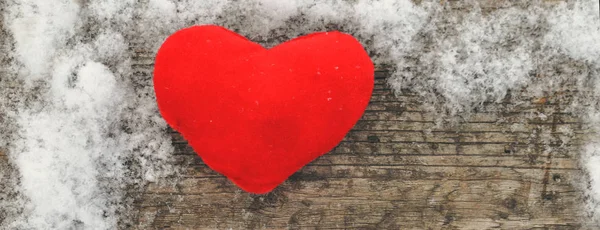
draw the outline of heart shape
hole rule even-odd
[[[374,66],[361,44],[352,36],[338,32],[315,33],[297,38],[268,49],[222,27],[212,25],[189,27],[178,31],[166,39],[156,55],[154,74],[154,86],[160,113],[171,127],[180,132],[196,152],[210,168],[224,175],[248,193],[267,193],[305,165],[334,148],[361,117],[369,101],[374,85]]]

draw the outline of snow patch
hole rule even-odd
[[[80,11],[80,7],[71,0],[47,1],[24,0],[8,5],[18,7],[8,7],[5,16],[5,22],[10,30],[15,42],[15,54],[24,66],[23,70],[28,72],[31,79],[38,79],[48,72],[52,58],[59,48],[67,43],[68,38],[74,34],[77,28],[78,18]]]
[[[23,128],[21,138],[17,140],[14,161],[21,174],[21,184],[23,191],[29,202],[26,209],[27,217],[27,225],[15,226],[19,228],[27,228],[43,226],[56,229],[67,229],[74,226],[87,229],[93,228],[106,229],[115,227],[118,219],[114,211],[107,207],[108,202],[117,202],[120,194],[107,195],[99,180],[113,178],[122,173],[122,162],[119,158],[122,151],[115,139],[104,137],[110,131],[111,127],[118,118],[110,115],[119,113],[119,105],[122,99],[119,95],[122,90],[117,87],[113,74],[101,63],[88,62],[75,75],[81,81],[69,82],[70,75],[56,73],[54,77],[63,80],[61,90],[53,91],[53,98],[58,101],[37,112],[21,113],[18,122]]]
[[[13,201],[18,208],[2,222],[2,228],[33,229],[113,229],[125,226],[134,220],[133,198],[148,181],[156,181],[173,174],[174,169],[169,156],[173,151],[165,124],[158,114],[149,80],[132,79],[128,35],[134,12],[134,1],[103,1],[85,2],[68,0],[59,2],[29,1],[9,4],[4,16],[6,25],[14,41],[13,68],[18,76],[12,83],[24,82],[22,95],[13,95],[22,100],[11,104],[19,107],[12,116],[19,128],[8,150],[11,163],[21,175],[18,180],[12,181],[13,194],[19,194]]]

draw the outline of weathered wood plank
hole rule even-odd
[[[536,104],[513,106],[509,100],[501,113],[494,113],[493,109],[479,111],[460,123],[451,126],[435,124],[435,117],[424,110],[417,96],[388,97],[384,103],[373,97],[369,109],[353,129],[335,149],[306,166],[269,195],[251,195],[240,190],[225,178],[207,167],[179,135],[172,131],[176,163],[188,167],[178,184],[168,186],[150,185],[137,204],[141,213],[140,226],[177,229],[194,228],[382,228],[434,229],[447,228],[469,228],[480,229],[490,227],[513,228],[550,228],[573,229],[580,227],[582,195],[572,184],[580,174],[576,153],[585,139],[586,131],[578,119],[550,104]],[[545,120],[529,114],[547,113]]]
[[[139,204],[142,210],[164,210],[165,206],[175,212],[155,215],[152,223],[156,226],[184,226],[225,228],[230,227],[267,227],[271,228],[300,227],[318,227],[333,228],[366,227],[377,228],[386,215],[390,215],[388,222],[399,227],[417,228],[438,227],[446,225],[456,227],[468,225],[480,227],[509,224],[531,227],[566,223],[555,218],[543,217],[549,215],[549,209],[529,209],[539,206],[573,205],[580,201],[569,195],[572,191],[568,186],[554,185],[554,194],[561,194],[565,197],[543,198],[535,194],[541,194],[539,185],[526,180],[496,179],[480,179],[470,180],[467,175],[477,179],[476,173],[469,170],[445,170],[440,168],[429,174],[421,173],[418,180],[409,177],[392,179],[362,178],[331,178],[329,172],[319,180],[300,180],[292,178],[272,194],[265,196],[249,196],[234,189],[225,188],[214,183],[215,179],[223,184],[229,183],[223,178],[190,179],[182,181],[181,185],[170,191],[164,191],[146,195],[151,201]],[[534,180],[544,174],[540,170],[514,173],[530,177]],[[308,210],[314,211],[311,217],[321,221],[314,222],[309,219],[299,219],[295,218]],[[573,208],[556,213],[564,218],[575,218]],[[247,225],[253,221],[265,224],[261,226]],[[182,216],[182,210],[197,210]],[[215,219],[215,212],[219,212],[219,217]],[[413,170],[422,170],[416,166]]]

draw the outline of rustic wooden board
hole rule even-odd
[[[396,98],[384,82],[390,73],[380,70],[376,75],[376,89],[366,113],[354,128],[334,150],[306,166],[273,192],[265,195],[254,195],[243,192],[225,178],[209,169],[177,133],[171,133],[176,150],[174,154],[177,162],[187,168],[181,181],[171,186],[150,185],[137,204],[140,211],[139,227],[182,229],[193,228],[276,228],[313,228],[326,229],[349,228],[386,229],[479,229],[500,227],[507,229],[537,228],[574,229],[581,227],[580,217],[583,193],[571,184],[581,176],[577,161],[577,154],[585,133],[580,122],[568,113],[560,112],[560,102],[554,101],[538,104],[515,105],[510,101],[497,105],[483,106],[482,110],[463,122],[450,126],[436,126],[434,116],[426,111],[419,98],[413,95],[401,95]],[[537,113],[553,114],[544,120],[532,115]],[[561,126],[573,129],[573,134],[561,133]],[[149,69],[151,64],[146,60],[139,68]],[[564,144],[561,139],[570,135],[570,141]]]
[[[577,229],[586,227],[583,218],[584,194],[577,185],[583,176],[578,164],[578,154],[589,133],[578,118],[562,110],[569,101],[569,95],[551,99],[532,98],[525,104],[507,98],[504,102],[485,104],[465,120],[457,124],[440,126],[435,123],[437,115],[429,112],[420,97],[410,93],[395,95],[386,83],[391,74],[384,68],[378,68],[374,93],[366,113],[354,128],[339,145],[328,154],[307,165],[271,193],[264,195],[254,195],[243,192],[221,175],[209,169],[177,133],[171,132],[175,149],[174,156],[178,164],[186,168],[181,180],[174,185],[166,186],[150,184],[136,204],[139,211],[138,228],[193,229],[283,229],[346,229],[351,228],[374,229]],[[134,48],[135,55],[133,68],[140,78],[152,77],[153,52],[143,48]],[[514,6],[511,1],[493,0],[480,0],[481,5],[487,11]],[[451,8],[460,10],[466,6],[460,1],[449,1]],[[537,114],[550,114],[546,119]]]

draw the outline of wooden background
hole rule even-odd
[[[509,97],[501,104],[486,104],[469,118],[457,124],[440,126],[434,124],[435,115],[427,112],[419,97],[406,93],[396,97],[386,84],[390,72],[382,68],[376,74],[375,90],[366,113],[344,140],[334,150],[306,166],[268,195],[254,195],[243,192],[221,175],[209,169],[177,133],[171,132],[176,151],[174,155],[180,165],[186,168],[181,180],[175,185],[163,186],[151,183],[135,204],[140,213],[137,228],[184,229],[246,229],[264,228],[273,229],[344,229],[351,228],[374,229],[573,229],[586,228],[582,222],[584,194],[576,185],[582,176],[577,157],[588,132],[578,119],[562,110],[564,104],[568,103],[568,95],[559,99],[532,98],[530,103],[517,103]],[[154,53],[150,50],[134,48],[134,77],[146,78],[151,76]],[[0,167],[7,167],[6,157],[0,152]],[[543,120],[538,114],[551,114]],[[486,1],[492,5],[497,1]]]
[[[396,96],[386,84],[391,72],[381,67],[376,73],[376,86],[369,106],[363,117],[346,137],[334,150],[306,166],[269,194],[254,195],[243,192],[225,178],[209,169],[177,133],[171,132],[179,164],[187,168],[182,180],[174,186],[159,186],[152,183],[136,204],[139,211],[139,228],[197,229],[201,228],[266,229],[485,229],[493,228],[512,229],[572,229],[591,228],[584,221],[584,194],[579,186],[583,175],[579,165],[578,154],[590,131],[573,115],[563,111],[572,98],[567,93],[559,97],[532,98],[525,101],[513,101],[509,95],[501,104],[485,104],[468,119],[453,125],[435,126],[435,114],[428,112],[421,99],[407,92]],[[153,53],[139,48],[135,67],[141,78],[152,71]],[[479,1],[486,10],[494,10],[501,6],[510,6],[509,1]],[[460,1],[453,1],[457,9],[461,7]]]
[[[581,143],[584,130],[578,120],[560,110],[560,103],[549,101],[498,111],[496,110],[516,106],[507,101],[501,105],[489,106],[475,114],[472,118],[448,128],[435,127],[434,118],[423,109],[418,97],[407,95],[395,97],[386,85],[387,71],[376,72],[376,86],[369,106],[364,116],[342,142],[330,153],[309,164],[268,195],[251,195],[240,190],[224,177],[209,169],[177,133],[172,133],[178,161],[188,168],[183,180],[175,186],[150,185],[137,205],[140,211],[139,227],[171,228],[175,229],[196,228],[292,228],[330,229],[347,228],[384,229],[480,229],[492,228],[517,229],[532,228],[549,229],[579,229],[583,193],[571,184],[581,176],[576,157]],[[560,128],[566,126],[575,131],[569,144],[562,145]],[[528,116],[539,112],[552,115],[545,120]]]

